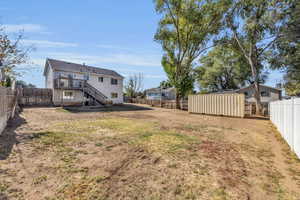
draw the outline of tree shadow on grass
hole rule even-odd
[[[131,104],[121,104],[123,105],[118,105],[99,107],[87,107],[89,106],[83,107],[64,107],[65,110],[73,113],[88,112],[115,112],[138,111],[153,110],[153,109],[149,107],[139,106]]]
[[[9,120],[6,128],[0,136],[0,160],[4,160],[8,158],[12,151],[14,145],[18,144],[19,142],[17,138],[16,129],[21,126],[21,125],[26,123],[26,120],[23,118],[18,114],[14,117],[14,119]]]

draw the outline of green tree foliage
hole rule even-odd
[[[287,22],[286,25],[281,28],[281,34],[280,38],[276,42],[277,50],[273,57],[271,61],[272,67],[276,69],[284,69],[286,73],[284,78],[285,80],[285,87],[287,95],[296,96],[300,96],[300,1],[293,0],[289,0],[289,5],[286,11]]]
[[[169,80],[165,81],[160,82],[159,88],[164,88],[164,89],[173,87],[173,86],[170,82]]]
[[[193,90],[194,81],[193,70],[194,62],[201,54],[207,50],[209,41],[211,41],[214,35],[218,34],[222,24],[222,16],[227,9],[229,4],[229,0],[160,0],[155,0],[156,10],[162,17],[159,23],[159,27],[155,36],[155,40],[161,44],[164,51],[165,52],[162,60],[162,64],[171,84],[176,88],[176,100],[177,108],[179,108],[179,101],[188,93]]]
[[[176,65],[172,64],[174,60],[170,57],[166,56],[164,56],[162,60],[162,65],[167,75],[170,84],[176,88],[176,100],[179,101],[179,100],[192,92],[194,87],[195,78],[192,63],[188,64],[186,63],[182,63],[181,67],[180,72],[175,71],[177,70]],[[178,101],[177,105],[179,105]]]
[[[201,89],[207,92],[213,92],[223,90],[228,90],[237,89],[248,84],[252,84],[251,73],[251,69],[245,57],[240,53],[239,49],[232,45],[223,44],[217,46],[206,55],[201,58],[200,61],[201,65],[195,69],[198,83]],[[267,77],[267,73],[266,72],[260,73],[259,82],[264,83]],[[262,66],[258,69],[261,70]]]
[[[280,28],[285,24],[285,17],[286,1],[278,0],[232,0],[232,5],[226,16],[226,22],[230,35],[238,45],[239,48],[248,62],[251,70],[252,76],[251,78],[254,84],[255,91],[256,107],[257,113],[261,113],[262,105],[261,106],[259,81],[260,73],[259,69],[261,65],[266,64],[269,57],[274,53],[275,47],[274,49],[275,42],[280,38]]]
[[[227,47],[220,45],[216,47],[205,56],[203,56],[200,60],[201,65],[196,68],[197,80],[202,90],[213,92],[215,91],[237,89],[246,84],[250,84],[251,75],[251,71],[249,65],[246,60],[244,56],[238,53]]]

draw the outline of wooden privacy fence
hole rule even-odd
[[[284,138],[291,148],[297,155],[300,159],[300,98],[288,100],[272,102],[270,104],[270,118],[272,122],[277,128],[281,134],[283,138]]]
[[[48,106],[53,105],[52,102],[52,89],[36,88],[20,88],[18,89],[19,95],[19,99],[18,97],[19,105],[24,106]]]
[[[190,95],[188,99],[188,111],[191,113],[207,114],[214,115],[228,116],[239,117],[244,117],[245,115],[245,95],[243,94],[208,94],[206,95]]]
[[[246,102],[245,105],[245,115],[249,116],[254,115],[256,115],[256,104],[252,102]],[[270,113],[269,112],[269,103],[262,103],[262,114],[266,117],[268,117]]]
[[[163,101],[157,100],[152,100],[144,99],[132,98],[127,100],[128,103],[145,104],[150,105],[154,107],[159,107],[171,109],[176,109],[176,101],[174,100],[161,100]],[[188,110],[188,102],[187,100],[183,100],[181,101],[180,102],[180,108],[183,110]]]
[[[9,119],[14,116],[14,114],[17,104],[17,95],[16,90],[12,90],[11,88],[1,87],[0,85],[0,135],[5,128]]]

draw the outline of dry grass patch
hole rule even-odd
[[[295,185],[298,181],[300,165],[283,143],[278,143],[272,132],[268,132],[268,123],[260,120],[234,119],[196,115],[189,115],[184,112],[159,109],[141,111],[86,113],[72,113],[61,110],[51,109],[24,110],[28,123],[17,130],[19,135],[25,136],[26,140],[19,143],[11,153],[9,158],[0,163],[0,198],[18,199],[73,200],[99,200],[104,199],[108,200],[123,199],[168,200],[206,199],[210,200],[231,199],[245,200],[254,199],[296,199],[299,195],[299,190]]]
[[[51,146],[59,147],[74,143],[79,143],[85,141],[97,141],[94,145],[99,147],[103,146],[102,140],[106,138],[121,140],[127,139],[130,144],[142,146],[152,152],[169,153],[173,153],[177,150],[184,148],[188,148],[191,145],[199,142],[199,139],[193,136],[189,136],[183,133],[177,132],[174,130],[164,130],[155,122],[146,122],[142,120],[133,120],[125,118],[104,118],[106,119],[92,120],[86,120],[68,121],[55,123],[49,131],[36,133],[32,137],[37,140],[39,144],[44,147]],[[109,150],[109,145],[105,147]]]

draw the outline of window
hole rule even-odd
[[[118,80],[113,78],[111,78],[111,85],[117,85],[118,84]]]
[[[89,80],[89,74],[85,73],[84,76],[84,80]]]
[[[68,87],[69,85],[69,81],[66,79],[60,79],[59,82],[59,87],[64,88],[64,87]]]
[[[98,82],[103,82],[104,78],[102,77],[98,77]]]
[[[271,94],[267,91],[262,91],[261,94],[262,97],[269,97],[270,95]]]
[[[111,98],[118,98],[118,93],[111,93]]]
[[[64,91],[63,94],[63,99],[73,99],[74,98],[73,93],[72,91]]]

